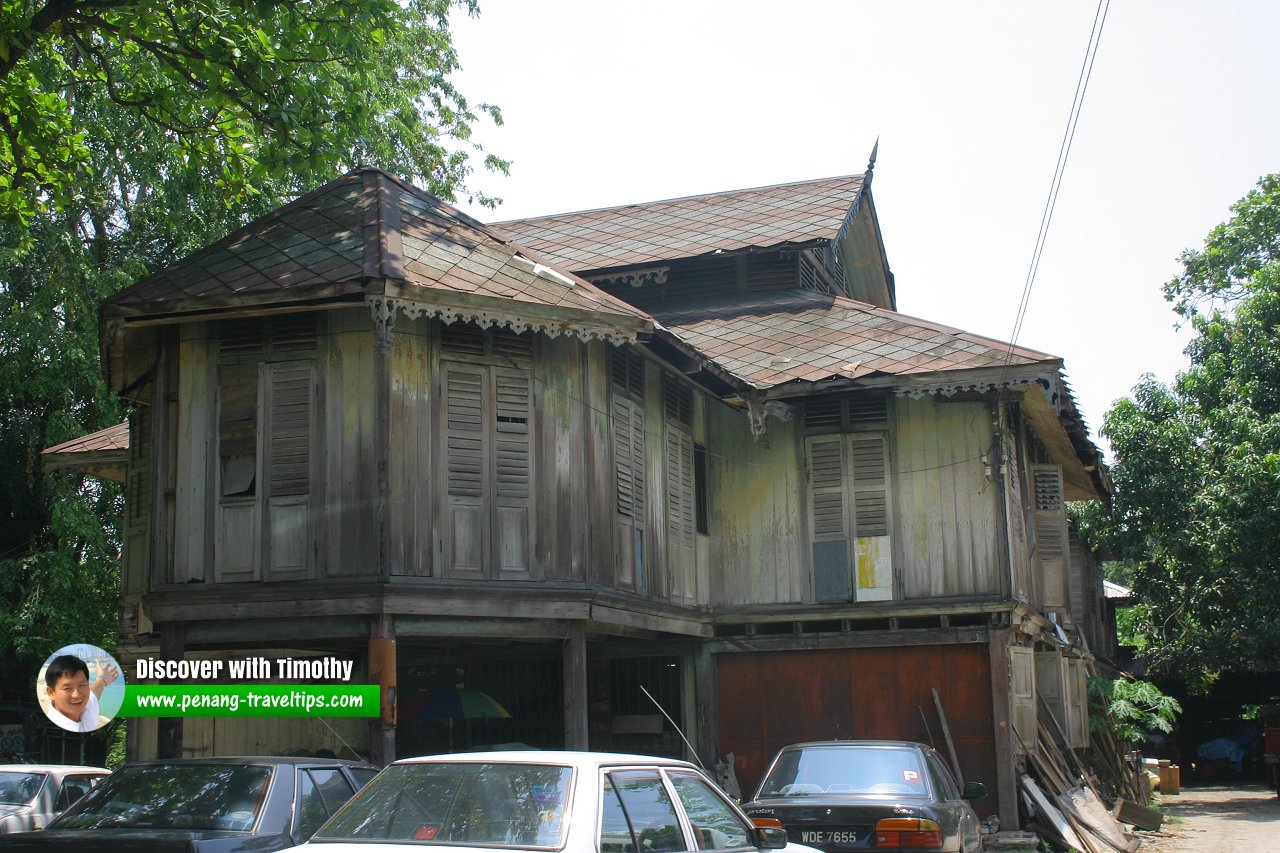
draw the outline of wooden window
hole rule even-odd
[[[697,532],[701,534],[709,534],[709,512],[707,452],[706,448],[702,445],[695,443],[694,448],[695,523]]]
[[[633,349],[612,349],[610,366],[612,433],[614,448],[616,511],[618,520],[615,553],[618,584],[624,587],[641,590],[645,589],[645,540],[647,475],[644,403],[645,391],[645,361],[643,355]]]
[[[1060,651],[1056,649],[1035,651],[1035,684],[1037,716],[1051,732],[1064,731],[1067,724],[1066,669],[1066,663]]]
[[[865,428],[882,430],[888,419],[888,399],[886,393],[868,392],[851,397],[841,398],[818,398],[805,402],[803,422],[805,430],[815,432],[842,431]]]
[[[220,471],[220,492],[223,498],[251,498],[256,494],[259,378],[259,365],[255,363],[220,365],[218,372],[218,440]]]
[[[671,600],[691,603],[696,600],[696,558],[694,545],[696,532],[694,445],[692,437],[693,399],[692,389],[671,374],[664,374],[663,383],[666,438],[665,458],[668,568]]]
[[[1087,669],[1087,663],[1081,658],[1069,658],[1066,662],[1066,693],[1067,705],[1066,734],[1069,746],[1077,748],[1088,748],[1090,741],[1089,735]]]
[[[1016,735],[1015,742],[1018,752],[1024,754],[1037,743],[1036,676],[1035,654],[1033,649],[1025,647],[1010,647],[1008,651],[1010,671],[1010,711],[1014,730]]]
[[[1033,517],[1035,536],[1033,563],[1038,573],[1042,608],[1064,614],[1067,609],[1066,571],[1068,555],[1068,533],[1062,482],[1061,468],[1055,465],[1033,464],[1030,468],[1033,493]]]
[[[530,575],[530,520],[532,489],[531,431],[532,395],[532,335],[499,330],[483,330],[471,324],[454,324],[443,327],[441,339],[444,385],[443,465],[446,518],[444,529],[445,572],[454,578],[525,579]]]
[[[217,325],[219,362],[216,373],[217,481],[218,502],[215,546],[215,580],[222,582],[268,579],[281,580],[309,576],[312,545],[310,501],[316,407],[318,396],[317,361],[313,356],[317,343],[317,319],[309,314],[225,321]]]
[[[806,442],[811,548],[815,601],[884,600],[892,597],[892,562],[887,439],[883,434],[858,432],[809,437]]]

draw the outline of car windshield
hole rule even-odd
[[[566,806],[574,771],[566,766],[527,763],[433,762],[392,765],[382,772],[341,809],[311,840],[315,841],[358,840],[413,842],[444,845],[497,846],[508,848],[552,848],[561,846],[566,820]]]
[[[231,764],[147,764],[127,766],[113,773],[89,796],[85,797],[53,823],[49,828],[70,829],[124,828],[251,831],[256,822],[272,775],[270,766]]]
[[[762,783],[757,797],[795,797],[839,794],[905,794],[921,796],[926,794],[924,774],[919,754],[915,749],[889,747],[824,746],[784,750]]]
[[[11,805],[26,805],[32,802],[38,793],[45,778],[45,774],[22,772],[0,772],[0,804]]]

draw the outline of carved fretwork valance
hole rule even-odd
[[[549,319],[523,316],[516,312],[445,306],[414,300],[380,296],[368,296],[364,299],[371,311],[375,328],[376,346],[379,353],[385,354],[392,349],[394,327],[397,313],[411,320],[422,316],[438,318],[444,323],[471,322],[482,328],[507,328],[516,333],[535,331],[554,337],[565,335],[576,337],[584,341],[601,340],[615,344],[630,343],[636,341],[636,334],[600,323],[593,323],[576,319]]]
[[[649,268],[596,276],[592,276],[589,280],[599,287],[608,288],[612,286],[628,285],[635,288],[648,284],[663,284],[667,282],[670,267],[666,266]]]

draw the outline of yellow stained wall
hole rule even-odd
[[[784,422],[770,417],[766,435],[753,439],[745,410],[708,402],[709,444],[708,470],[710,511],[710,563],[711,605],[722,606],[777,603],[801,603],[813,600],[808,561],[808,533],[801,512],[800,479],[802,472],[794,421]]]

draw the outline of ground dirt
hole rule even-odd
[[[1229,785],[1182,788],[1181,794],[1162,796],[1160,807],[1166,817],[1161,833],[1138,833],[1144,840],[1139,853],[1280,853],[1280,800],[1275,791],[1260,784]]]

